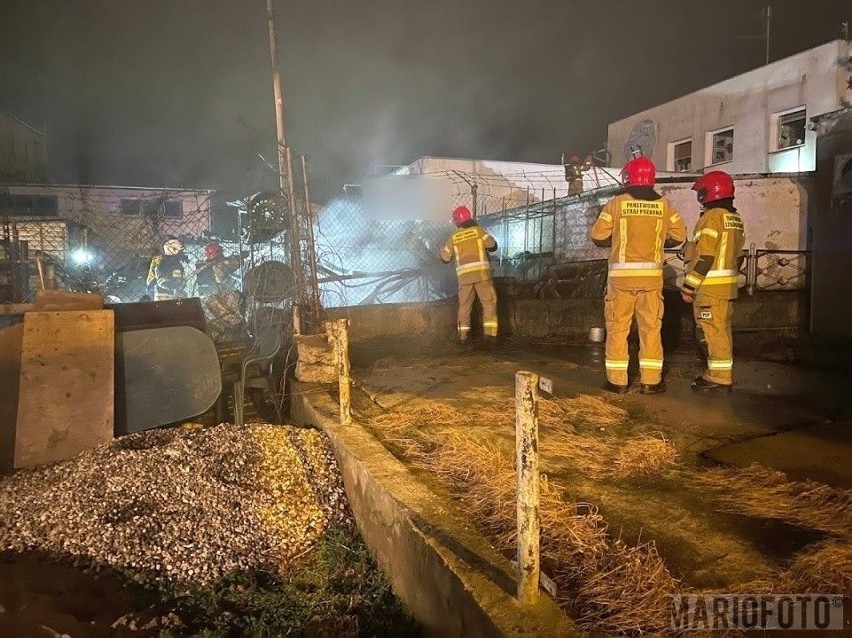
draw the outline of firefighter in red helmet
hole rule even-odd
[[[482,306],[483,318],[483,333],[487,341],[495,343],[498,332],[497,301],[488,254],[498,248],[493,237],[481,228],[473,218],[470,210],[465,206],[458,206],[452,213],[452,220],[456,228],[440,251],[440,258],[445,264],[455,260],[459,294],[458,323],[458,337],[462,344],[467,343],[471,327],[471,316],[474,300],[477,296]]]
[[[597,244],[610,246],[607,289],[605,300],[606,344],[605,362],[607,379],[606,389],[618,393],[627,393],[629,356],[627,341],[634,315],[637,321],[640,343],[639,360],[641,391],[648,395],[666,390],[662,380],[663,354],[661,331],[663,312],[663,276],[664,248],[680,245],[686,239],[686,229],[680,214],[670,202],[655,191],[655,166],[649,158],[639,157],[628,162],[621,173],[625,189],[607,202],[591,229],[591,237]]]
[[[732,373],[733,367],[731,322],[733,309],[732,301],[738,297],[739,270],[745,238],[743,220],[734,205],[734,183],[730,175],[722,171],[711,171],[698,179],[692,187],[702,208],[692,239],[685,251],[686,270],[682,290],[683,301],[693,304],[693,313],[699,332],[700,341],[706,346],[707,366],[705,371],[691,383],[694,390],[709,392],[730,392],[732,385]]]

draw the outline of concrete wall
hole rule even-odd
[[[46,178],[47,153],[43,134],[24,123],[14,118],[0,114],[0,183],[6,182],[15,183],[44,182]]]
[[[503,636],[573,636],[581,634],[551,599],[543,595],[535,605],[520,605],[515,597],[516,581],[509,561],[499,554],[478,534],[449,497],[433,491],[414,475],[357,422],[345,427],[339,425],[336,405],[324,387],[297,383],[293,391],[292,414],[295,423],[320,428],[327,434],[342,473],[348,499],[362,536],[398,595],[421,625],[426,636],[479,638]]]
[[[621,165],[630,159],[630,145],[641,145],[643,152],[654,160],[658,167],[672,169],[668,164],[670,143],[692,138],[692,171],[698,171],[707,166],[705,152],[708,132],[729,127],[734,127],[733,161],[718,165],[719,169],[734,173],[754,173],[812,171],[815,166],[815,132],[807,131],[805,146],[772,153],[774,134],[772,119],[773,114],[804,106],[809,117],[832,111],[852,101],[852,90],[847,85],[851,73],[840,64],[849,56],[846,42],[837,40],[759,68],[610,124],[608,130],[608,146],[615,164]]]
[[[528,218],[523,211],[481,219],[482,225],[497,239],[498,251],[491,259],[497,274],[536,280],[547,262],[536,261],[536,256],[545,253],[548,261],[566,262],[607,259],[609,249],[596,247],[589,238],[589,232],[609,194],[565,198],[551,206],[533,208]],[[746,246],[753,242],[758,250],[777,250],[806,251],[809,247],[809,222],[812,203],[813,174],[795,175],[735,176],[736,203],[744,218],[746,226]],[[676,183],[660,183],[657,187],[680,211],[691,234],[701,211],[691,188],[694,179],[688,178]],[[800,289],[807,286],[806,278],[795,276],[806,258],[796,258],[780,272],[778,268],[779,259],[769,256],[762,259],[761,265],[770,277],[782,276],[788,281],[784,289]],[[668,262],[674,267],[682,267],[682,262],[671,255]],[[518,261],[517,256],[527,253],[526,263]],[[765,277],[759,284],[772,283]]]
[[[514,299],[498,290],[500,334],[533,339],[585,339],[590,328],[603,326],[603,298],[559,299]],[[456,298],[442,301],[418,304],[381,304],[332,309],[328,314],[331,319],[347,317],[351,320],[350,334],[353,341],[380,338],[452,338],[456,331]],[[735,331],[793,330],[806,328],[808,320],[808,301],[806,295],[798,291],[757,292],[754,296],[743,295],[736,303],[733,325]],[[691,307],[681,302],[678,294],[667,294],[665,328],[675,338],[692,335]]]

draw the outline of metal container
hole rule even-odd
[[[599,327],[594,327],[589,330],[589,341],[596,343],[601,343],[605,341],[605,337],[606,333],[605,328]]]

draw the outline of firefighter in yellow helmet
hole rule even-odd
[[[185,296],[185,265],[187,258],[183,250],[183,243],[178,238],[170,238],[163,244],[162,255],[155,255],[151,261],[147,278],[147,286],[153,289],[155,301],[178,299]]]
[[[483,230],[472,217],[471,211],[466,206],[459,206],[452,212],[452,220],[457,228],[440,251],[440,258],[445,264],[455,260],[459,291],[458,326],[458,336],[461,343],[467,344],[471,327],[471,316],[474,300],[477,296],[482,306],[483,320],[483,333],[487,342],[495,343],[498,332],[497,297],[494,287],[488,253],[497,250],[497,244],[493,237]]]
[[[661,330],[663,311],[663,276],[664,248],[680,245],[686,239],[686,229],[680,214],[669,201],[655,191],[655,167],[649,158],[639,157],[627,163],[621,173],[625,191],[608,200],[591,229],[591,238],[600,245],[611,245],[605,301],[605,317],[607,333],[605,358],[607,380],[606,389],[620,394],[627,392],[629,355],[627,341],[634,315],[637,321],[640,343],[639,359],[641,391],[648,395],[666,390],[662,379],[663,357]]]
[[[731,176],[722,171],[712,171],[702,176],[693,186],[702,209],[692,240],[684,250],[687,267],[684,278],[682,293],[684,301],[693,304],[693,313],[702,343],[707,347],[707,369],[691,383],[694,390],[709,392],[731,392],[733,362],[731,325],[733,306],[732,301],[738,297],[739,266],[745,241],[743,220],[734,206],[734,184]]]

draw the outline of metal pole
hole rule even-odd
[[[538,218],[539,231],[538,262],[539,260],[538,277],[539,281],[542,277],[543,267],[543,233],[544,211],[545,191],[543,187],[541,190],[541,214]]]
[[[342,426],[351,425],[351,385],[348,334],[349,320],[344,318],[336,321],[333,326],[333,333],[335,342],[336,360],[338,370],[339,386],[340,422]]]
[[[517,509],[518,568],[519,576],[517,594],[519,601],[523,604],[533,604],[539,596],[540,564],[539,548],[540,538],[539,504],[540,492],[538,437],[538,393],[539,375],[531,372],[519,371],[516,376],[516,455],[518,491]]]
[[[311,209],[309,185],[307,167],[307,159],[303,154],[301,158],[305,205],[306,209],[305,219],[307,224],[308,253],[310,273],[311,295],[311,302],[313,313],[312,321],[314,325],[318,325],[320,313],[320,307],[315,239],[313,224],[313,214]]]
[[[757,261],[756,243],[751,243],[749,247],[748,258],[748,265],[746,270],[748,294],[753,295],[756,287],[757,271],[758,273]]]
[[[529,217],[530,195],[530,190],[527,186],[526,191],[525,220],[524,251],[522,260],[523,268],[523,279],[527,280],[527,266],[526,268],[527,254],[529,251]]]
[[[472,206],[472,216],[475,221],[477,219],[478,207],[478,196],[477,194],[478,190],[478,186],[475,182],[470,185],[471,190]]]
[[[770,38],[771,16],[771,4],[767,4],[766,11],[766,39],[765,62],[767,66],[770,60]]]
[[[556,263],[556,253],[557,231],[557,217],[556,210],[557,212],[556,195],[556,187],[553,188],[552,205],[552,262]]]

